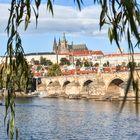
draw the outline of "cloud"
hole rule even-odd
[[[99,6],[90,6],[83,8],[83,10],[81,12],[73,7],[67,6],[54,5],[54,16],[52,17],[51,13],[49,13],[46,9],[46,5],[44,4],[42,5],[41,5],[39,13],[40,13],[39,18],[39,22],[37,30],[35,27],[35,17],[32,11],[32,17],[31,22],[27,31],[25,34],[32,34],[51,33],[59,33],[66,32],[67,34],[76,35],[96,36],[104,36],[106,33],[106,29],[104,29],[101,33],[99,30],[99,16],[100,10]],[[1,23],[0,30],[0,35],[3,34],[4,34],[4,30],[6,27],[7,22],[9,14],[8,7],[9,9],[9,5],[7,4],[0,4],[0,12],[1,14],[0,19]],[[22,26],[20,29],[22,33],[24,33],[24,29],[23,26],[25,25],[22,25]]]

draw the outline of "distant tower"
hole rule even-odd
[[[65,32],[64,34],[63,32],[63,42],[66,42]]]
[[[57,49],[59,54],[61,51],[61,42],[59,37],[58,48]]]
[[[56,53],[57,51],[57,45],[56,38],[54,38],[53,48],[53,52]]]
[[[63,33],[63,38],[61,42],[61,53],[65,53],[69,51],[68,48],[67,39],[66,41],[65,33]]]

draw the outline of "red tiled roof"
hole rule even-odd
[[[62,53],[59,55],[91,55],[91,51],[86,50],[84,51],[80,51],[72,52]]]
[[[96,55],[94,54],[99,55],[104,55],[102,51],[95,51],[86,50],[82,51],[78,51],[72,52],[62,53],[58,55],[78,55],[83,56]]]
[[[129,53],[126,53],[122,54],[106,54],[105,57],[115,57],[118,56],[116,57],[121,56],[130,56],[130,54]],[[140,55],[140,53],[134,53],[134,55]]]
[[[92,54],[97,55],[104,55],[102,51],[92,51]]]

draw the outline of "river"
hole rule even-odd
[[[19,129],[20,137],[19,135],[20,140],[140,140],[140,120],[136,117],[135,112],[135,104],[129,101],[125,105],[123,112],[120,115],[119,112],[121,102],[117,101],[118,102],[108,102],[88,100],[70,100],[66,99],[46,98],[20,98],[16,100],[16,124]],[[8,139],[6,135],[6,130],[3,123],[5,106],[0,106],[0,140],[6,140]]]

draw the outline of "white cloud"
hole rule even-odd
[[[72,35],[77,35],[96,36],[102,36],[106,34],[106,30],[103,30],[101,33],[99,30],[99,18],[100,8],[96,6],[86,7],[81,11],[81,12],[72,7],[55,5],[54,8],[54,18],[46,9],[46,5],[41,5],[40,10],[39,22],[37,30],[35,27],[35,18],[32,12],[32,20],[30,25],[26,33],[26,34],[43,33],[60,33],[65,32]],[[0,28],[0,34],[4,34],[4,30],[5,30],[9,14],[8,7],[9,9],[9,5],[7,4],[0,4],[0,19],[1,23]],[[22,25],[21,30],[23,33],[23,27]]]

